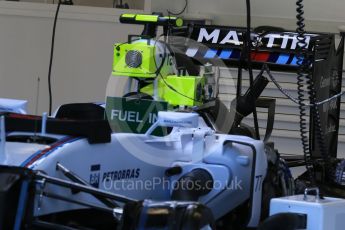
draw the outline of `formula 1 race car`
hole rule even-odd
[[[267,215],[271,198],[294,194],[293,180],[289,169],[269,141],[269,136],[273,126],[272,119],[268,124],[265,140],[257,140],[256,130],[241,124],[242,119],[255,111],[257,105],[270,108],[270,118],[274,112],[274,100],[258,98],[269,81],[261,73],[253,82],[246,92],[235,99],[230,112],[217,97],[217,80],[208,64],[201,75],[199,65],[207,59],[223,58],[226,64],[241,63],[241,54],[245,45],[245,30],[240,28],[195,25],[183,30],[183,21],[177,17],[150,15],[123,14],[119,20],[124,23],[133,23],[146,25],[143,34],[129,37],[128,42],[115,44],[113,71],[109,81],[106,104],[87,103],[62,105],[52,117],[26,115],[6,112],[1,115],[0,161],[0,225],[2,229],[196,229],[229,229],[256,228]],[[266,64],[294,69],[297,65],[295,60],[296,34],[289,32],[265,32],[263,36],[257,33],[258,43],[252,64],[267,68]],[[179,52],[172,44],[173,35],[181,32],[188,33],[186,37],[209,46],[194,47],[183,41],[183,52]],[[325,40],[330,41],[329,50],[334,49],[334,36],[321,34],[309,34],[309,47],[316,47]],[[124,97],[114,97],[112,90],[117,78],[129,77]],[[327,60],[322,64],[332,69],[334,52],[325,57],[318,56],[318,51],[313,49],[314,55],[310,60]],[[155,39],[157,26],[163,26],[165,40]],[[278,43],[286,46],[277,48]]]

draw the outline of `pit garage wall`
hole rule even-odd
[[[62,6],[57,25],[55,45],[55,52],[52,73],[53,103],[53,109],[64,103],[104,101],[106,85],[112,69],[113,43],[126,41],[129,33],[133,34],[140,33],[141,27],[133,25],[121,25],[118,20],[120,14],[125,11],[115,9],[78,6]],[[29,113],[35,113],[37,89],[37,78],[40,77],[38,111],[41,113],[48,110],[48,94],[47,79],[49,63],[51,37],[56,5],[35,3],[0,1],[0,98],[13,98],[29,100]],[[123,87],[120,81],[117,90],[121,96]]]
[[[79,6],[62,6],[57,27],[54,62],[52,74],[54,108],[61,104],[75,102],[83,102],[104,101],[106,86],[111,71],[112,61],[112,46],[114,42],[126,41],[127,35],[141,32],[141,27],[132,25],[121,25],[118,21],[119,15],[125,11],[115,9]],[[10,2],[0,1],[0,97],[16,98],[29,100],[29,112],[34,114],[35,110],[37,91],[37,77],[40,77],[38,109],[40,113],[48,110],[48,96],[47,79],[50,49],[51,34],[56,5],[19,2]],[[231,7],[228,0],[212,0],[212,4],[205,0],[189,0],[188,17],[212,19],[215,24],[222,24],[244,26],[244,21],[244,1],[231,1]],[[282,153],[302,153],[299,139],[297,109],[292,103],[282,98],[278,102],[276,121],[272,138],[276,142],[276,146]],[[306,13],[312,20],[307,21],[308,28],[315,31],[336,32],[338,26],[345,23],[345,15],[343,11],[345,4],[344,0],[334,0],[324,3],[320,0],[306,0]],[[261,1],[252,1],[253,9],[253,25],[271,25],[282,26],[289,29],[295,29],[294,8],[294,2],[284,1],[263,0]],[[149,12],[152,4],[152,9],[166,12],[167,8],[177,11],[183,7],[184,0],[169,1],[164,0],[145,1],[145,10],[139,10],[135,12]],[[230,90],[234,83],[230,78],[227,70],[221,70],[222,99],[229,103],[233,96]],[[345,157],[345,109],[342,105],[340,128],[339,155]],[[277,78],[284,86],[292,91],[296,90],[295,79],[294,75],[277,74]],[[283,97],[271,83],[265,92],[266,96]],[[264,110],[259,113],[260,123],[263,128],[266,115]],[[115,90],[121,95],[123,87],[120,81]],[[327,8],[331,11],[322,13],[319,11]],[[321,4],[330,6],[319,8]],[[252,124],[250,120],[246,120],[248,124]],[[235,77],[234,73],[230,75]]]
[[[53,84],[54,108],[63,103],[89,101],[103,101],[108,78],[111,72],[113,43],[125,41],[129,33],[133,34],[141,32],[139,26],[119,24],[118,19],[119,15],[127,11],[109,8],[78,6],[62,6],[57,27],[55,54],[52,74]],[[51,34],[56,5],[40,3],[0,1],[0,97],[8,97],[29,100],[29,113],[35,112],[37,89],[37,78],[40,77],[38,112],[48,111],[48,96],[47,79],[49,60]],[[187,9],[187,16],[212,19],[212,23],[243,26],[245,21],[245,6],[244,1],[236,1],[220,0],[189,0],[189,5]],[[306,14],[311,21],[307,21],[307,26],[311,30],[333,32],[337,32],[337,26],[345,23],[345,16],[343,12],[345,8],[345,0],[332,0],[328,3],[320,0],[306,0]],[[269,25],[282,26],[291,29],[295,28],[295,16],[294,2],[284,1],[264,0],[260,1],[252,1],[253,25]],[[184,0],[169,1],[165,0],[138,0],[144,8],[133,12],[144,12],[157,11],[166,12],[167,8],[176,12],[184,6]],[[91,0],[80,0],[75,3],[91,4]],[[50,2],[43,0],[26,0],[40,2]],[[119,85],[118,90],[121,95],[122,85]],[[109,3],[102,0],[100,3]]]
[[[220,24],[238,26],[244,26],[246,17],[246,1],[238,0],[188,0],[188,6],[186,11],[188,15],[192,15],[196,17],[200,17],[211,16],[215,24]],[[337,26],[345,24],[345,16],[344,12],[345,6],[345,1],[341,0],[331,0],[327,1],[321,0],[304,0],[307,31],[308,30],[330,32],[337,32]],[[259,1],[251,0],[252,22],[252,26],[265,25],[269,25],[283,27],[289,29],[296,29],[296,10],[295,1],[279,0],[261,0]],[[153,10],[156,11],[166,12],[166,9],[170,9],[173,12],[179,12],[184,6],[186,0],[151,0]]]

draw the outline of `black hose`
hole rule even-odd
[[[52,112],[52,93],[51,78],[52,66],[54,53],[55,39],[56,27],[58,16],[60,10],[61,4],[61,0],[59,0],[56,11],[54,21],[52,36],[51,45],[50,60],[48,76],[48,81],[49,99],[49,116],[51,116]]]
[[[252,67],[251,54],[252,41],[251,40],[251,11],[250,0],[246,0],[247,18],[247,24],[246,38],[245,40],[246,42],[247,62],[249,74],[250,86],[251,88],[254,83],[254,80]],[[254,125],[256,137],[259,141],[260,140],[260,136],[259,129],[257,113],[256,105],[254,104],[253,116],[254,120]]]

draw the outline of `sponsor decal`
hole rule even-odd
[[[159,111],[166,111],[168,107],[167,102],[147,100],[145,99],[134,99],[118,97],[107,97],[106,108],[106,116],[111,128],[114,132],[135,133],[145,133],[157,120],[157,115]],[[167,129],[159,128],[152,134],[155,135],[162,136]]]
[[[236,30],[232,28],[199,28],[194,32],[194,36],[191,37],[201,43],[208,44],[231,45],[239,46],[243,45],[244,41],[244,37],[245,33],[240,30]],[[298,44],[297,33],[269,33],[263,36],[252,32],[251,36],[254,43],[253,45],[265,48],[275,48],[291,50],[296,50]],[[305,37],[307,46],[303,48],[308,48],[311,38],[311,37],[315,35],[310,34],[306,34]]]
[[[141,112],[133,111],[126,111],[114,109],[112,110],[111,111],[111,120],[118,119],[119,121],[126,122],[133,122],[138,123],[143,122],[144,117],[148,115],[144,114],[139,113]],[[149,113],[148,116],[148,123],[152,124],[156,122],[157,120],[157,114],[153,113]]]
[[[182,120],[177,120],[179,121],[169,119],[165,119],[164,118],[163,123],[174,125],[192,125],[193,123],[192,121],[186,120],[188,121]]]
[[[99,164],[95,165],[91,165],[90,170],[91,171],[90,176],[89,184],[94,187],[97,188],[99,188],[100,177],[100,173],[101,165]]]
[[[139,178],[141,169],[139,168],[132,168],[130,169],[125,169],[112,171],[104,172],[102,178],[102,182],[107,181],[114,181],[123,180],[134,179]]]

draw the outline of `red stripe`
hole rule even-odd
[[[260,62],[265,62],[269,59],[270,53],[268,52],[252,52],[251,55],[252,60]]]
[[[39,120],[42,118],[39,116],[32,115],[28,115],[18,114],[12,113],[10,114],[6,117],[13,118],[21,119],[34,120]]]
[[[32,164],[47,153],[48,152],[59,146],[60,146],[69,141],[75,138],[76,137],[68,137],[53,144],[47,148],[43,150],[28,162],[24,167],[26,167],[26,168]]]

